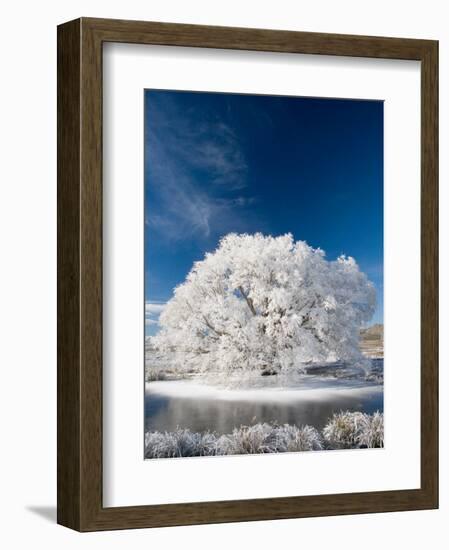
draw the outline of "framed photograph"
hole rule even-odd
[[[438,316],[437,305],[438,63],[437,41],[81,18],[58,26],[58,523],[82,531],[242,521],[438,508]]]

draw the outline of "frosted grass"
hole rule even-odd
[[[258,423],[251,426],[242,426],[234,429],[231,433],[219,436],[213,432],[193,432],[188,429],[178,429],[171,432],[147,432],[145,438],[145,458],[164,458],[272,453],[318,451],[327,449],[368,448],[383,447],[383,414],[378,412],[370,415],[364,413],[347,411],[333,415],[321,433],[316,428],[307,425],[299,427],[290,424],[276,425],[265,423]]]
[[[346,412],[335,413],[323,430],[323,435],[324,439],[330,448],[338,449],[353,448],[374,448],[383,447],[384,441],[384,419],[383,414],[377,412],[372,415],[359,412]]]

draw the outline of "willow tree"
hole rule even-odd
[[[290,234],[276,237],[259,234],[229,234],[221,240],[217,249],[194,264],[185,281],[174,290],[174,296],[167,304],[159,320],[160,332],[150,340],[151,347],[177,368],[228,373],[241,371],[277,372],[293,368],[300,368],[309,362],[358,361],[362,358],[359,346],[359,328],[372,317],[375,306],[375,289],[352,257],[341,256],[334,261],[327,261],[322,249],[314,249],[302,241],[295,242]]]

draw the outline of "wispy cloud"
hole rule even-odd
[[[181,145],[180,150],[184,153],[186,161],[200,169],[207,171],[213,184],[225,186],[229,189],[242,189],[246,187],[248,167],[238,139],[234,133],[225,123],[206,123],[202,125],[190,136],[189,147]]]
[[[147,181],[156,204],[148,206],[145,223],[168,240],[183,240],[193,237],[208,238],[213,233],[219,233],[239,224],[239,210],[249,206],[256,199],[245,196],[248,174],[248,168],[242,146],[232,128],[222,120],[206,119],[203,111],[198,113],[191,109],[185,112],[167,96],[163,98],[159,95],[154,100],[151,110],[146,129],[146,167]]]
[[[146,315],[159,315],[164,309],[167,303],[163,302],[146,302],[145,305],[145,311]]]
[[[150,139],[157,136],[162,137],[165,150],[170,154],[171,159],[189,168],[206,172],[211,184],[223,185],[230,189],[241,189],[247,186],[248,167],[240,139],[231,126],[224,120],[217,118],[216,113],[201,109],[190,108],[185,111],[169,94],[163,95],[158,94],[156,98],[150,95],[150,99],[154,107],[151,111],[151,115],[146,134]]]
[[[160,315],[166,306],[166,302],[151,302],[147,301],[145,304],[145,325],[147,326],[158,325]]]

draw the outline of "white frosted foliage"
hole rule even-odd
[[[166,357],[167,364],[186,370],[227,373],[279,371],[302,367],[305,363],[318,362],[346,361],[354,363],[363,361],[359,346],[359,328],[371,319],[375,308],[375,289],[352,257],[341,256],[334,261],[327,261],[322,250],[313,248],[303,241],[295,242],[290,234],[276,237],[259,234],[229,234],[222,239],[214,252],[206,254],[204,260],[195,263],[184,283],[178,286],[160,317],[160,332],[149,340],[150,348]]]

